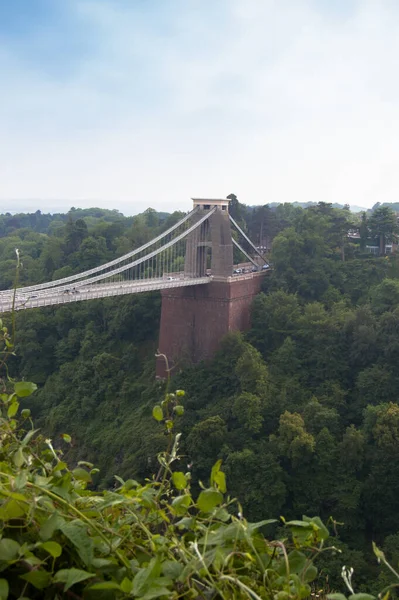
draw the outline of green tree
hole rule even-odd
[[[306,455],[310,456],[314,452],[315,446],[315,440],[313,436],[306,431],[304,420],[300,414],[296,413],[290,413],[286,411],[281,416],[277,435],[270,438],[272,443],[277,445],[279,454],[287,458],[292,462],[295,467]]]
[[[379,239],[379,249],[380,255],[384,255],[386,250],[386,244],[394,240],[399,231],[396,215],[392,209],[387,206],[383,206],[374,210],[368,222],[368,226],[372,237]]]
[[[230,200],[229,207],[229,213],[240,226],[246,229],[246,207],[238,201],[237,195],[233,194],[229,194],[226,198]]]
[[[360,247],[362,251],[365,251],[367,242],[369,237],[369,232],[368,221],[366,212],[362,212],[361,221],[360,226],[359,224],[360,243]]]
[[[253,519],[260,519],[266,514],[278,516],[282,510],[286,496],[286,489],[283,470],[276,459],[267,447],[262,447],[256,452],[248,448],[230,453],[226,462],[226,472],[230,482],[234,482],[232,492],[240,498],[244,508]]]
[[[86,224],[83,219],[78,219],[74,222],[70,216],[65,229],[65,236],[66,250],[69,255],[77,251],[83,241],[88,235],[88,229]]]
[[[369,448],[369,472],[364,484],[363,499],[366,515],[367,527],[372,537],[378,535],[383,537],[399,530],[399,516],[395,508],[399,491],[399,407],[398,403],[390,403],[367,407],[365,414],[365,422],[364,426]]]
[[[258,349],[264,357],[268,357],[273,351],[277,349],[287,336],[291,335],[296,330],[301,313],[301,308],[297,296],[280,290],[269,294],[259,294],[254,300],[252,310],[252,326],[249,337],[252,342]]]
[[[378,314],[394,310],[399,306],[399,280],[391,279],[386,278],[379,285],[372,289],[371,294],[371,305],[374,311]]]
[[[104,237],[98,237],[88,236],[82,242],[76,256],[78,263],[79,269],[83,270],[90,269],[94,267],[105,263],[108,257],[106,241]]]

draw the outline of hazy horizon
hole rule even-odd
[[[19,207],[12,210],[3,210],[0,203],[0,214],[11,213],[11,214],[24,213],[34,213],[39,209],[43,214],[47,213],[52,214],[58,213],[63,214],[67,213],[73,208],[78,210],[81,209],[93,209],[97,208],[111,210],[117,210],[127,217],[136,215],[144,211],[149,208],[154,208],[153,206],[141,207],[136,210],[135,209],[123,211],[109,205],[105,201],[103,204],[99,203],[95,203],[91,204],[83,202],[83,204],[78,201],[74,204],[67,200],[63,201],[57,208],[52,209],[50,205],[43,211],[40,207],[40,202],[32,199],[10,201],[15,202],[14,206]],[[187,206],[180,209],[160,210],[157,212],[163,212],[170,213],[175,210],[190,211],[192,208],[192,202],[190,198]],[[352,212],[358,212],[369,209],[362,207],[355,205],[350,206]],[[27,205],[27,209],[20,208]],[[252,207],[257,205],[248,205]],[[269,204],[277,204],[271,202]],[[296,201],[291,202],[295,203]]]

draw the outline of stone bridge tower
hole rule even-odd
[[[197,285],[162,290],[162,306],[158,352],[167,356],[172,373],[186,365],[210,359],[217,349],[222,338],[230,331],[248,329],[250,322],[250,308],[254,297],[260,290],[263,276],[262,272],[248,274],[238,277],[233,277],[233,250],[232,235],[228,211],[229,199],[203,199],[193,198],[193,205],[199,209],[194,218],[200,220],[206,211],[217,208],[202,225],[191,233],[187,239],[185,265],[185,275],[191,277],[204,277],[211,266],[212,281],[206,285]],[[157,358],[156,376],[163,379],[167,376],[165,360]]]
[[[192,277],[198,277],[205,276],[208,265],[209,252],[210,250],[211,261],[210,265],[213,277],[226,278],[232,275],[233,263],[233,247],[230,223],[228,211],[229,199],[221,200],[193,199],[194,206],[199,209],[194,218],[198,221],[208,212],[215,208],[216,210],[199,228],[191,233],[187,240],[185,266],[185,275]]]

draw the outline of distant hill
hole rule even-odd
[[[68,212],[62,213],[43,213],[39,210],[31,213],[12,213],[8,212],[4,213],[0,213],[0,238],[20,229],[29,229],[37,233],[43,233],[47,234],[55,232],[57,228],[64,226],[70,219],[74,222],[79,219],[84,220],[90,232],[94,230],[100,223],[124,225],[122,227],[128,227],[132,225],[134,220],[138,215],[134,216],[126,217],[116,209],[106,209],[95,207],[85,209],[72,207]],[[158,212],[150,208],[141,214],[150,216],[153,213],[160,224],[166,221],[170,213]]]
[[[399,213],[399,202],[390,203],[388,202],[382,203],[377,202],[372,208],[368,208],[355,205],[349,205],[351,212],[356,213],[362,212],[366,212],[371,213],[377,208],[381,206],[388,206],[394,211]],[[294,202],[286,204],[291,204],[296,207],[307,208],[318,204],[315,202]],[[274,202],[270,202],[272,203],[267,203],[272,209],[284,203]],[[337,203],[332,203],[332,208],[338,208],[342,209],[345,205]],[[255,208],[253,205],[248,208]]]
[[[311,206],[316,206],[318,202],[312,202],[308,201],[310,202],[292,202],[291,204],[294,206],[303,208],[307,208]],[[351,211],[355,213],[365,211],[369,210],[368,209],[364,207],[360,207],[355,205],[350,205],[350,207]],[[332,203],[332,207],[342,209],[345,205],[337,203]],[[275,207],[283,203],[273,202],[268,204],[271,207]]]
[[[394,211],[398,213],[399,213],[399,202],[390,203],[388,202],[382,203],[377,202],[370,210],[370,212],[372,212],[378,208],[387,206],[391,208]]]

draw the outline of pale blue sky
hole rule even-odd
[[[67,210],[71,205],[116,208],[129,215],[151,206],[160,210],[189,209],[191,196],[225,196],[233,191],[246,204],[292,201],[328,201],[370,206],[377,201],[399,201],[399,3],[395,0],[0,0],[0,210]]]

